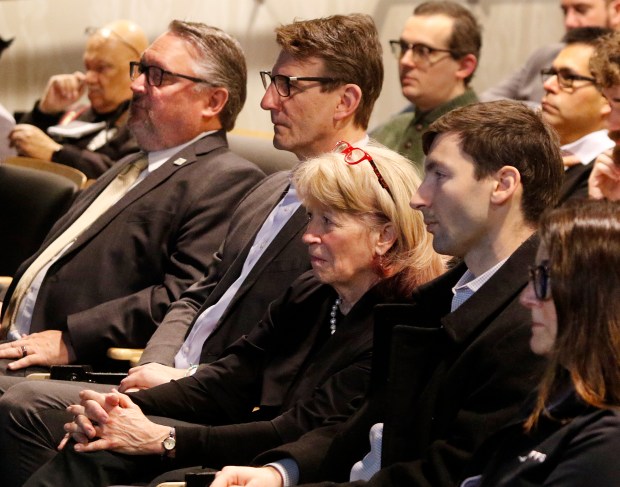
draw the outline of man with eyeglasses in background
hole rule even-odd
[[[15,147],[20,155],[61,163],[79,169],[89,178],[97,178],[117,161],[126,155],[139,150],[135,140],[126,126],[131,95],[130,80],[127,74],[129,61],[138,61],[148,42],[146,35],[136,23],[125,20],[116,20],[99,29],[87,28],[88,38],[83,56],[85,72],[76,71],[71,74],[53,75],[48,82],[41,99],[35,103],[33,110],[23,115],[9,137],[11,145]],[[80,98],[87,93],[89,105],[80,104]]]
[[[370,133],[371,137],[408,158],[421,170],[423,161],[422,136],[430,124],[444,114],[457,107],[464,106],[477,101],[477,95],[468,87],[477,66],[481,45],[481,29],[475,18],[468,9],[454,2],[446,1],[432,1],[423,3],[416,7],[406,23],[399,40],[390,41],[392,51],[398,59],[402,94],[414,105],[414,110],[399,114]]]
[[[53,227],[38,252],[20,266],[6,295],[2,308],[2,334],[9,340],[0,346],[2,373],[22,375],[30,368],[72,363],[89,364],[98,370],[112,370],[117,364],[105,356],[109,347],[143,347],[164,317],[169,305],[204,274],[226,233],[233,207],[264,175],[254,164],[231,153],[227,147],[226,132],[232,128],[246,98],[246,68],[244,55],[238,42],[220,30],[201,24],[175,21],[144,53],[139,63],[131,65],[131,101],[128,124],[142,151],[124,158],[81,194],[68,211]],[[3,388],[12,384],[11,377],[0,377]]]
[[[270,303],[282,294],[297,277],[310,268],[308,252],[301,239],[308,222],[306,210],[301,206],[288,171],[271,174],[249,192],[234,211],[226,238],[215,256],[215,263],[201,280],[191,287],[172,305],[143,352],[139,366],[130,370],[120,387],[121,392],[148,388],[193,374],[198,368],[216,360],[229,345],[248,332],[262,318]],[[369,15],[351,14],[295,22],[276,28],[276,39],[281,50],[271,71],[260,73],[266,91],[260,106],[270,112],[274,130],[274,147],[294,153],[302,165],[304,160],[333,150],[339,141],[348,141],[352,146],[363,147],[368,141],[366,130],[373,106],[380,93],[383,81],[382,49],[375,24]],[[41,422],[41,410],[64,407],[81,402],[78,393],[85,388],[108,392],[111,387],[96,384],[25,381],[11,387],[1,399],[2,405],[12,412],[0,418],[0,435],[5,433],[12,438],[9,442],[25,440],[29,445],[27,457],[20,456],[0,462],[0,474],[6,475],[5,469],[15,467],[24,476],[38,468],[56,447],[52,439],[40,437],[41,427],[23,429],[25,425]],[[11,436],[28,430],[28,438]]]
[[[500,99],[512,99],[526,102],[531,107],[538,108],[541,100],[545,92],[540,83],[539,74],[542,69],[547,69],[564,46],[563,42],[544,45],[533,52],[528,58],[522,67],[497,85],[489,88],[480,94],[480,101],[490,101]],[[566,33],[575,28],[586,27],[596,27],[617,29],[620,24],[620,0],[560,0]]]
[[[588,198],[588,181],[595,159],[602,153],[613,148],[614,142],[607,136],[607,122],[611,108],[608,102],[597,88],[595,79],[591,75],[589,63],[599,39],[612,31],[608,29],[593,27],[570,29],[563,39],[565,45],[553,62],[550,68],[541,71],[545,94],[542,99],[542,117],[557,131],[562,149],[565,168],[564,179],[558,204],[562,204],[569,199]]]

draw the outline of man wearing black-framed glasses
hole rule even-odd
[[[468,9],[454,2],[440,2],[430,1],[419,5],[407,21],[399,39],[390,41],[390,49],[398,61],[402,93],[413,106],[413,111],[405,111],[372,131],[371,136],[388,147],[406,156],[421,170],[423,160],[422,135],[432,122],[448,111],[477,101],[476,95],[468,86],[476,68],[481,46],[480,26]]]
[[[232,210],[242,198],[265,175],[254,164],[233,154],[227,147],[226,132],[232,129],[246,97],[246,63],[239,42],[219,29],[199,23],[172,21],[168,31],[157,38],[142,54],[141,63],[184,76],[164,76],[157,87],[142,73],[131,82],[132,97],[127,124],[142,151],[122,159],[80,194],[68,211],[54,226],[40,249],[18,268],[2,307],[2,336],[7,340],[0,345],[0,374],[23,375],[33,367],[47,369],[50,365],[87,364],[98,370],[111,370],[119,365],[106,357],[106,348],[117,346],[143,348],[162,320],[168,308],[189,286],[200,278],[214,261],[214,254],[226,234]],[[1,376],[0,390],[4,391],[21,378]],[[209,83],[197,83],[189,78],[208,79]],[[61,386],[61,396],[67,391]]]
[[[564,47],[563,42],[556,42],[544,45],[532,52],[523,65],[497,84],[488,88],[480,94],[480,101],[490,101],[500,99],[512,99],[522,101],[534,108],[539,108],[544,91],[540,81],[540,71],[549,67],[557,55]],[[584,27],[596,27],[616,29],[620,26],[620,0],[560,0],[558,3],[563,15],[564,26],[567,34],[572,29]]]
[[[67,74],[60,74],[51,77],[40,100],[36,103],[32,111],[23,116],[10,136],[11,143],[21,155],[57,162],[79,169],[92,179],[96,178],[124,156],[139,149],[135,140],[126,126],[129,103],[131,96],[130,81],[127,75],[127,63],[138,60],[148,43],[146,35],[136,23],[125,20],[117,20],[99,28],[86,28],[88,36],[83,58],[85,70]],[[88,95],[89,105],[79,104],[83,94]]]
[[[558,205],[570,199],[587,198],[588,192],[588,180],[595,160],[600,154],[613,148],[615,143],[608,137],[607,124],[611,108],[608,102],[599,90],[594,79],[591,75],[589,63],[599,39],[613,31],[597,27],[582,27],[569,30],[564,37],[565,46],[556,57],[549,68],[542,70],[542,82],[545,93],[542,98],[541,109],[542,118],[553,127],[558,135],[564,157],[565,172]]]

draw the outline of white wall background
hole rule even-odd
[[[12,46],[5,51],[0,62],[0,101],[8,110],[28,110],[41,93],[50,75],[82,69],[81,58],[85,40],[84,31],[85,26],[99,26],[119,18],[131,19],[143,26],[151,40],[165,30],[169,20],[176,18],[202,22],[222,28],[239,39],[245,51],[249,69],[248,99],[237,123],[238,128],[255,131],[270,132],[269,116],[259,108],[259,102],[264,91],[257,72],[261,69],[270,69],[277,54],[273,31],[276,26],[293,20],[356,12],[371,14],[377,24],[384,47],[385,83],[371,120],[371,127],[384,121],[407,104],[400,94],[396,61],[391,55],[387,41],[398,37],[405,20],[419,1],[390,0],[1,0],[0,5],[0,34],[4,38],[17,37]],[[460,0],[471,8],[483,26],[483,49],[479,67],[472,86],[479,91],[495,83],[520,66],[529,53],[541,45],[559,40],[563,32],[559,0]]]

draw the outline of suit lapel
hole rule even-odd
[[[306,210],[300,206],[283,227],[256,263],[229,304],[219,321],[222,322],[234,307],[234,303],[241,298],[260,276],[264,270],[283,250],[292,239],[299,238],[307,223]],[[265,221],[264,214],[269,215],[282,199],[288,186],[288,173],[286,173],[286,179],[276,180],[279,195],[276,201],[272,201],[270,211],[256,211],[253,223],[248,227],[254,229],[251,237],[246,239],[247,243],[223,276],[216,287],[200,310],[197,316],[205,309],[216,302],[239,276],[241,272],[249,251]],[[277,188],[267,187],[265,196],[268,200],[268,195],[273,195]]]
[[[300,206],[276,236],[252,269],[238,291],[233,298],[222,318],[226,316],[233,305],[255,282],[265,269],[282,251],[293,238],[301,238],[301,234],[304,230],[307,223],[306,212],[305,208]],[[241,265],[245,262],[245,256],[242,260]],[[255,235],[250,244],[254,241]],[[246,257],[248,252],[245,252]]]
[[[225,133],[223,137],[221,131],[212,135],[205,137],[186,147],[169,158],[164,164],[148,175],[138,185],[133,188],[93,223],[83,234],[79,236],[74,245],[68,250],[63,258],[77,250],[95,236],[129,206],[169,179],[180,168],[196,162],[197,157],[220,147],[226,146]],[[84,210],[118,173],[124,167],[138,158],[141,154],[128,156],[126,163],[111,176],[104,181],[95,193],[85,202],[80,211],[71,222]],[[186,160],[181,164],[177,163],[182,159]]]
[[[565,202],[588,178],[593,166],[594,160],[588,164],[585,165],[581,164],[571,167],[565,171],[562,185],[560,191],[559,201],[558,204]]]
[[[539,240],[537,235],[533,235],[519,247],[496,273],[475,293],[455,311],[446,315],[441,321],[447,333],[455,343],[463,343],[479,327],[484,327],[499,312],[518,296],[527,283],[527,267],[533,263]]]

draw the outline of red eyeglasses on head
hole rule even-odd
[[[380,184],[388,193],[393,200],[393,196],[387,184],[371,156],[367,152],[362,149],[351,146],[347,141],[338,141],[333,151],[334,152],[343,154],[345,162],[350,165],[355,165],[367,160],[372,168]]]

